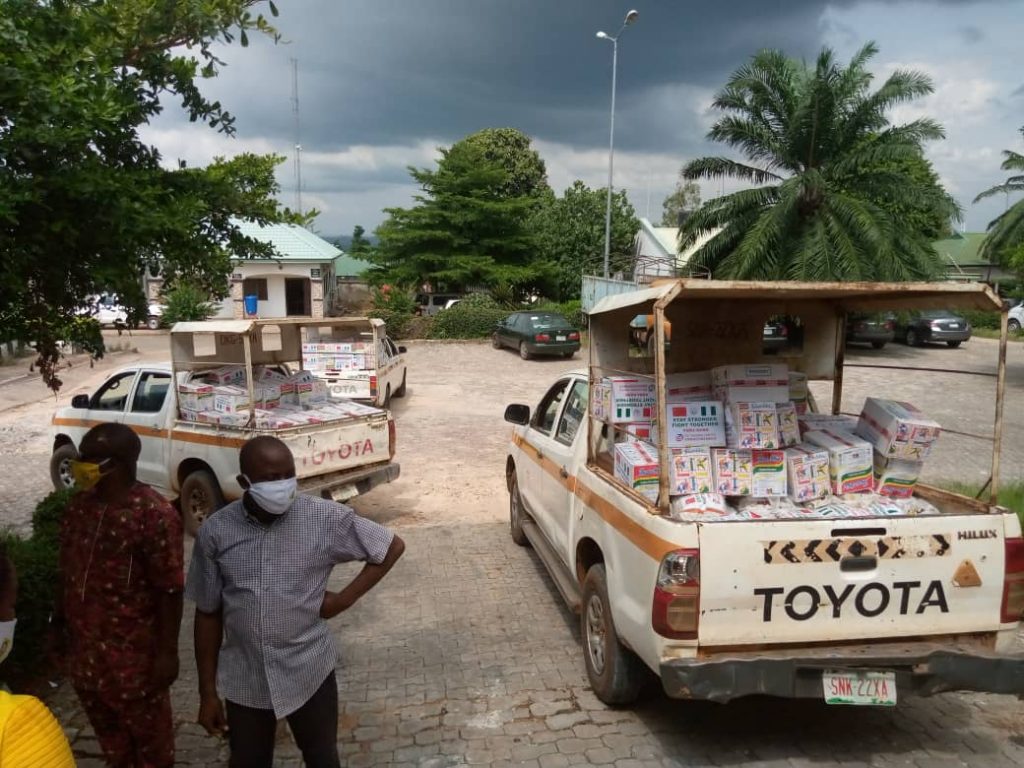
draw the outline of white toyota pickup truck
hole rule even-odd
[[[911,501],[932,507],[932,514],[888,512],[832,517],[826,512],[794,515],[789,519],[677,515],[670,492],[668,431],[655,416],[654,454],[661,459],[652,495],[617,479],[611,455],[621,430],[588,404],[596,385],[608,374],[649,375],[658,388],[654,414],[666,414],[665,375],[751,361],[780,361],[762,346],[764,318],[781,314],[800,318],[800,348],[782,350],[790,369],[833,384],[833,414],[841,413],[845,313],[937,307],[999,309],[999,301],[987,287],[976,285],[776,284],[678,280],[660,286],[601,300],[591,314],[590,370],[559,377],[535,407],[511,404],[504,417],[515,425],[506,464],[512,539],[532,545],[571,609],[580,613],[585,666],[595,693],[606,703],[628,703],[637,697],[647,667],[659,676],[668,696],[724,702],[748,695],[815,698],[831,703],[895,705],[899,697],[965,690],[1020,694],[1024,689],[1024,660],[1017,640],[1024,603],[1024,541],[1018,516],[997,505],[995,491],[986,503],[918,483]],[[629,322],[639,314],[654,314],[658,341],[651,355],[630,347]],[[998,394],[991,488],[998,488],[1001,409],[1005,355],[994,376]],[[672,344],[666,352],[665,319],[672,324]]]
[[[243,493],[237,482],[239,450],[246,440],[257,434],[272,434],[283,440],[293,452],[301,491],[344,501],[399,477],[400,467],[393,459],[396,451],[395,424],[387,411],[353,404],[347,414],[317,414],[314,422],[295,423],[267,415],[267,421],[236,419],[219,423],[188,418],[178,387],[202,380],[208,373],[224,366],[238,366],[246,371],[240,397],[248,403],[259,403],[256,370],[267,367],[286,373],[302,368],[302,328],[314,328],[319,339],[330,339],[336,320],[253,320],[177,324],[171,332],[172,362],[128,367],[115,372],[90,395],[76,395],[70,407],[58,410],[53,418],[54,445],[51,460],[51,478],[56,488],[69,487],[74,483],[67,463],[76,457],[79,442],[87,430],[100,423],[113,422],[128,424],[141,438],[142,451],[138,465],[138,478],[170,498],[179,498],[186,528],[194,533],[204,518]],[[244,413],[259,414],[253,408]]]

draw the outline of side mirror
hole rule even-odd
[[[403,354],[407,353],[407,347],[403,346],[398,346],[398,350],[399,354]]]
[[[86,409],[89,407],[90,399],[89,395],[83,394],[79,394],[72,397],[71,408],[82,409]]]
[[[528,425],[530,418],[530,410],[529,406],[521,404],[511,404],[506,407],[504,417],[505,421],[513,424],[522,425]]]

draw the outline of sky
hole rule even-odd
[[[844,61],[871,39],[881,47],[871,66],[879,84],[896,67],[926,72],[936,84],[934,94],[893,111],[897,123],[928,114],[944,126],[947,137],[926,149],[946,187],[964,206],[966,231],[981,231],[1009,202],[1001,196],[973,205],[974,195],[1007,177],[999,168],[1002,149],[1024,149],[1024,2],[1017,0],[822,1],[818,0],[277,0],[281,42],[253,38],[248,48],[224,47],[217,52],[227,65],[202,88],[237,117],[234,138],[190,122],[173,102],[142,135],[159,148],[167,165],[199,165],[244,151],[275,152],[289,157],[278,172],[282,202],[294,208],[297,200],[293,157],[297,134],[302,148],[302,203],[321,212],[313,228],[325,235],[349,234],[357,223],[370,232],[387,216],[383,208],[409,206],[418,191],[406,168],[432,166],[438,150],[481,128],[513,126],[527,133],[546,162],[550,185],[560,193],[577,178],[596,188],[607,184],[612,45],[595,32],[617,33],[630,7],[640,16],[619,38],[614,187],[626,189],[638,215],[660,220],[662,199],[672,191],[680,166],[698,156],[735,153],[704,138],[717,116],[710,101],[732,72],[761,48],[778,48],[793,56],[813,59],[822,46],[831,46]],[[703,182],[704,199],[739,188],[735,182]],[[292,59],[297,60],[299,108],[298,132],[294,113]]]

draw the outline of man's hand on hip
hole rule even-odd
[[[355,601],[348,596],[348,590],[343,590],[339,592],[325,591],[320,610],[320,614],[321,618],[328,619],[332,618],[343,612],[352,606]]]

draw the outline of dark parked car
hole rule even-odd
[[[492,336],[492,343],[495,348],[509,347],[518,350],[520,355],[524,360],[536,355],[561,355],[568,358],[573,356],[580,347],[580,333],[578,329],[573,328],[565,317],[558,313],[522,311],[511,314],[498,324]]]
[[[884,315],[850,315],[847,320],[846,333],[846,343],[866,343],[877,349],[882,349],[886,344],[894,339],[896,326],[895,317]]]
[[[956,348],[971,337],[971,326],[966,319],[951,312],[942,310],[927,310],[914,313],[905,322],[901,322],[897,328],[897,337],[910,346],[919,346],[927,342],[946,343],[949,347]]]

